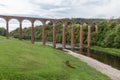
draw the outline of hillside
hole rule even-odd
[[[94,69],[90,67],[85,63],[76,58],[73,57],[59,50],[54,49],[48,46],[44,46],[39,43],[32,44],[28,41],[21,41],[14,39],[9,39],[9,40],[5,38],[0,36],[0,80],[111,80],[106,76],[104,75]],[[69,67],[65,64],[66,60],[69,60],[71,65],[75,67],[76,68],[71,68]]]

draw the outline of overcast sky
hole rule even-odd
[[[29,16],[40,17],[45,18],[43,17],[50,18],[71,18],[75,17],[84,18],[116,18],[120,17],[120,0],[0,0],[0,15],[8,15]]]
[[[95,17],[101,18],[105,18],[120,17],[120,0],[0,0],[0,14],[12,15],[29,16],[44,17],[57,18],[61,18],[65,17],[69,18],[74,17],[93,18],[97,18]]]

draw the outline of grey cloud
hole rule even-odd
[[[57,1],[59,2],[54,2],[58,0],[50,0],[49,0],[47,4],[47,2],[45,3],[44,1],[36,0],[29,0],[29,3],[33,5],[33,14],[42,16],[51,15],[57,17],[108,17],[108,15],[110,16],[115,15],[117,15],[119,12],[114,11],[114,13],[111,11],[116,10],[116,5],[112,5],[117,3],[116,1],[118,0],[59,0]],[[117,6],[119,5],[118,3]],[[108,14],[106,13],[110,13]]]
[[[57,6],[53,4],[46,4],[48,3],[45,4],[33,1],[34,0],[30,0],[30,4],[31,3],[38,7],[39,8],[46,10],[49,10],[55,8],[60,8],[60,6]]]
[[[61,0],[60,4],[55,5],[57,4],[50,4],[46,3],[45,5],[45,3],[41,3],[36,1],[36,2],[32,0],[30,0],[30,4],[31,3],[39,7],[40,8],[44,9],[45,10],[55,9],[58,8],[58,9],[61,8],[65,8],[71,5],[72,4],[72,0]]]
[[[0,6],[4,6],[3,7],[7,5],[3,4],[0,4]]]
[[[111,2],[111,0],[91,0],[93,1],[88,1],[82,4],[82,5],[91,6],[101,6],[107,4]]]
[[[94,6],[98,5],[102,5],[103,2],[96,0],[98,1],[93,1],[89,2],[91,1],[81,4],[84,5],[90,6],[90,5]]]
[[[43,10],[49,12],[48,15],[49,13],[60,14],[66,14],[70,12],[68,11],[72,9],[71,8],[63,5],[64,2],[62,0],[61,3],[59,5],[49,4],[46,3],[46,4],[41,3],[37,2],[31,0],[30,2],[35,5],[40,9],[38,10],[37,8],[37,11],[39,11]],[[70,1],[66,1],[67,4],[70,4],[72,2]]]
[[[61,3],[61,5],[67,6],[71,6],[71,4],[75,3],[73,2],[77,0],[62,0]]]
[[[43,9],[48,10],[56,8],[60,8],[62,6],[58,6],[47,4],[40,4],[40,7]]]

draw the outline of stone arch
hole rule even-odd
[[[39,25],[43,25],[42,21],[38,19],[37,18],[34,22],[34,24]]]
[[[16,18],[12,17],[14,18],[10,17],[9,19],[9,23],[11,20],[17,20],[15,21],[19,22],[19,20],[20,19]]]
[[[87,44],[87,39],[88,41],[87,37],[88,39],[88,23],[86,22],[81,22],[82,29],[83,33],[82,32],[83,38],[83,44]],[[80,47],[81,47],[81,46],[80,45]]]
[[[80,24],[83,23],[79,20],[76,20],[75,19],[74,24]]]
[[[63,34],[62,36],[63,26],[63,21],[61,20],[56,20],[54,21],[55,27],[55,31],[56,35],[55,33],[55,38],[54,38],[57,44],[55,45],[58,47],[62,47],[61,43],[62,45],[62,38]]]
[[[46,42],[50,44],[53,44],[51,43],[53,39],[53,38],[52,34],[53,36],[53,21],[51,20],[46,20],[46,26],[45,30],[46,34],[45,36],[46,38]]]
[[[93,45],[95,45],[94,40],[95,42],[95,36],[98,31],[98,24],[96,22],[92,22],[90,29],[91,31],[88,30],[88,46]]]
[[[78,23],[80,24],[79,35],[79,43],[80,53],[82,54],[83,42],[83,38],[84,32],[83,28],[85,23],[81,21]]]
[[[75,31],[75,42],[74,42],[76,47],[80,47],[81,48],[82,47],[81,42],[83,43],[83,22],[80,21],[82,20],[76,20],[74,21],[75,29],[74,27]]]
[[[0,16],[0,18],[5,20],[7,22],[9,19],[9,17],[5,16]]]
[[[44,45],[45,43],[45,30],[46,22],[49,21],[53,21],[54,22],[53,26],[57,26],[57,24],[61,22],[61,25],[59,25],[63,28],[61,29],[62,35],[62,45],[63,43],[62,47],[65,48],[66,40],[65,31],[66,33],[65,29],[66,30],[67,25],[69,25],[69,21],[71,24],[72,20],[74,24],[78,24],[77,23],[81,25],[79,25],[81,29],[81,27],[84,28],[84,24],[82,24],[82,27],[80,21],[82,20],[77,20],[73,21],[75,20],[63,19],[54,19],[40,18],[25,17],[12,16],[8,16],[0,15],[0,19],[1,18],[5,19],[6,23],[6,34],[8,38],[9,34],[9,31],[8,33],[9,25],[9,21],[12,19],[17,19],[20,23],[21,26],[21,22],[22,23],[26,20],[30,21],[30,24],[33,24],[28,26],[31,27],[32,26],[31,30],[32,34],[29,35],[33,36],[32,39],[33,42],[34,38],[33,40],[34,36],[33,37],[34,34],[34,24],[36,20],[40,20],[42,23],[43,24],[42,31],[43,36],[42,37],[43,41],[42,39]],[[91,20],[87,21],[89,22],[85,22],[87,27],[86,31],[88,31],[88,33],[92,34],[91,33],[92,30],[91,29],[92,25],[90,24]],[[88,34],[90,36],[88,36],[90,39],[86,39],[89,41],[89,45],[90,47],[90,43],[91,37],[92,36]],[[96,29],[94,31],[98,32],[98,27],[95,26]],[[53,27],[56,28],[58,27]],[[84,19],[83,21],[85,21]],[[90,31],[89,29],[90,27]],[[94,23],[93,24],[94,26]]]
[[[43,25],[41,21],[37,19],[37,20],[34,21],[34,26],[35,26],[34,30],[35,32],[34,31],[35,37],[35,41],[42,41],[42,27]],[[36,31],[37,31],[37,32],[36,33]]]
[[[93,22],[87,22],[88,29],[87,42],[87,46],[90,47],[92,36],[91,37],[92,33],[92,28],[95,28],[91,26],[93,26]]]
[[[6,19],[2,17],[0,17],[1,22],[2,21],[5,21],[6,23]]]
[[[56,24],[60,23],[63,24],[63,21],[61,20],[56,20]]]
[[[42,44],[45,45],[46,43],[46,36],[45,38],[46,34],[45,30],[46,28],[46,19],[40,19],[40,21],[41,21],[43,25],[42,26]]]
[[[57,21],[55,20],[51,20],[52,24],[52,45],[54,49],[56,46],[56,25]]]
[[[65,32],[66,40],[66,48],[71,48],[72,51],[74,47],[74,22],[72,20],[68,20],[66,23],[66,34]]]
[[[6,21],[6,37],[9,38],[9,23],[8,23],[9,21],[9,17],[5,16],[0,16],[2,18]]]
[[[22,24],[25,20],[25,22],[30,22],[31,24],[31,19],[23,18],[22,20]]]
[[[31,39],[31,24],[32,24],[30,20],[28,19],[23,19],[22,22],[23,35],[23,39]],[[27,33],[26,34],[26,32],[27,32]]]
[[[19,38],[19,23],[20,23],[18,19],[14,18],[10,18],[8,22],[9,26],[9,29],[8,29],[10,33],[10,35],[11,35],[15,38]],[[14,34],[13,32],[14,30]]]
[[[0,27],[2,27],[7,28],[5,27],[6,25],[6,20],[5,19],[0,17]]]
[[[12,19],[9,19],[9,25],[10,31],[17,29],[19,26],[19,20],[14,18],[10,18]],[[11,28],[12,28],[12,29],[11,30]]]

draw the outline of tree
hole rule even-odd
[[[6,31],[5,28],[0,28],[0,34],[1,36],[5,36],[6,35]]]

